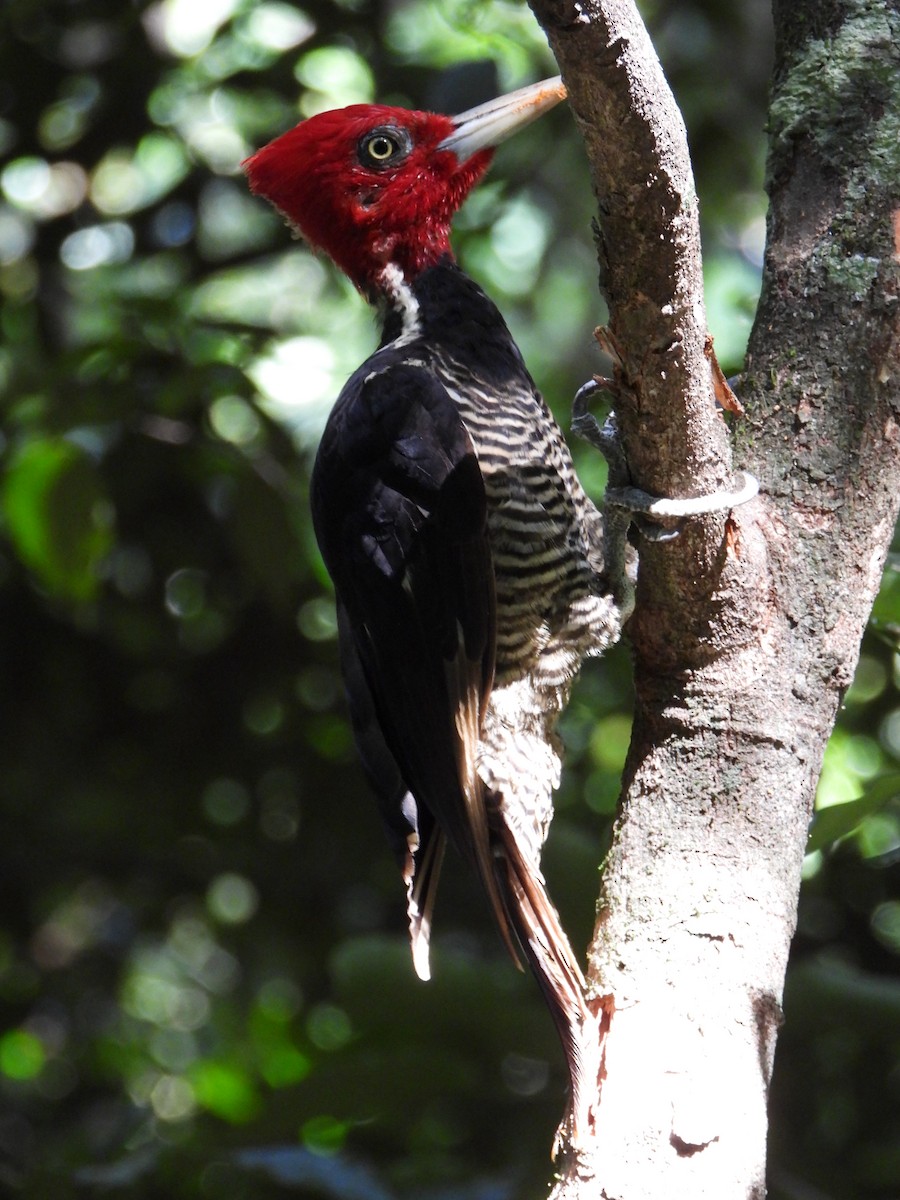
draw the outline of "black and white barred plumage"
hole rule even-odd
[[[619,617],[604,573],[601,516],[582,490],[559,428],[537,391],[500,313],[476,284],[448,259],[424,271],[411,283],[391,278],[382,346],[352,375],[337,401],[322,439],[313,478],[312,503],[316,531],[339,603],[342,659],[357,740],[407,881],[413,954],[418,973],[427,978],[431,910],[446,836],[450,837],[480,873],[509,946],[521,945],[541,982],[565,1043],[584,1022],[581,972],[544,890],[539,861],[561,768],[556,724],[583,658],[603,652],[619,635]]]

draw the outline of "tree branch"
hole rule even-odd
[[[713,411],[710,367],[704,353],[707,332],[702,283],[698,206],[683,122],[633,0],[570,4],[563,0],[535,0],[532,7],[545,29],[569,89],[569,103],[584,138],[599,208],[598,254],[602,288],[610,307],[610,334],[621,359],[621,384],[632,393],[633,402],[618,405],[634,483],[656,495],[692,495],[716,489],[727,476],[729,454],[725,427]]]
[[[742,459],[764,475],[769,496],[730,515],[692,520],[674,543],[642,545],[637,607],[629,628],[635,651],[636,714],[622,801],[604,877],[588,976],[607,1032],[592,1144],[569,1149],[554,1197],[763,1197],[765,1190],[766,1099],[807,831],[822,755],[843,689],[851,677],[900,497],[898,317],[900,30],[891,0],[776,3],[778,34],[770,187],[772,200],[766,274],[744,388],[751,417],[740,433]],[[611,341],[620,358],[617,412],[634,481],[657,495],[694,494],[721,486],[731,471],[727,431],[713,406],[701,281],[697,209],[682,123],[633,4],[620,0],[531,0],[556,53],[588,151],[599,205],[601,283],[609,303]]]

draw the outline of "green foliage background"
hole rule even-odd
[[[375,98],[452,111],[555,71],[540,32],[522,3],[233,0],[9,0],[0,11],[0,642],[3,674],[0,731],[0,1193],[31,1196],[494,1198],[542,1196],[564,1080],[559,1051],[532,984],[508,965],[472,880],[450,863],[438,913],[434,982],[415,982],[404,943],[400,886],[353,756],[337,677],[332,604],[307,517],[307,476],[319,431],[342,381],[375,344],[374,320],[350,286],[291,239],[276,215],[248,195],[238,165],[256,147],[312,111]],[[773,1096],[772,1195],[782,1197],[896,1197],[900,1190],[900,810],[898,806],[900,581],[891,567],[823,778]],[[563,421],[574,388],[600,366],[590,330],[601,319],[590,231],[592,200],[579,142],[564,106],[503,148],[489,178],[460,215],[456,244],[463,264],[499,301],[540,384]],[[710,323],[725,370],[738,370],[758,288],[763,229],[764,106],[771,32],[764,3],[660,2],[643,6],[689,125],[703,210]],[[629,658],[622,648],[586,672],[564,724],[570,760],[546,861],[552,889],[576,938],[584,944],[629,731]],[[577,447],[583,478],[599,495],[603,465]]]

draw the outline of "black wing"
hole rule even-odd
[[[378,370],[371,361],[349,380],[330,418],[317,457],[312,486],[313,519],[319,544],[342,607],[342,636],[345,676],[361,752],[390,826],[401,836],[406,825],[418,838],[413,868],[426,870],[425,902],[430,904],[441,847],[434,841],[442,830],[476,866],[490,896],[502,932],[510,944],[507,920],[493,869],[484,791],[476,772],[476,750],[493,676],[495,637],[494,576],[487,531],[485,485],[473,447],[456,406],[439,380],[425,369],[400,362]],[[395,811],[403,784],[415,802],[414,820]],[[367,710],[376,716],[384,746],[373,741]]]
[[[432,911],[447,839],[427,808],[418,805],[401,774],[400,769],[384,738],[372,695],[359,656],[349,619],[339,600],[337,607],[341,669],[345,684],[354,736],[364,770],[377,800],[389,841],[399,864],[407,893],[407,912],[411,950],[416,973],[424,980],[430,978],[429,949]]]

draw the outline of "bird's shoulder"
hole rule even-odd
[[[350,378],[333,410],[322,439],[313,472],[311,495],[314,524],[326,560],[348,555],[352,546],[379,547],[388,552],[398,566],[409,557],[420,531],[427,528],[431,536],[447,544],[482,537],[487,517],[484,483],[471,440],[456,405],[439,379],[427,368],[380,351]],[[331,561],[328,567],[340,570],[339,562]]]
[[[348,500],[355,486],[367,487],[373,474],[394,484],[402,493],[412,489],[413,493],[439,491],[452,468],[474,451],[457,406],[440,379],[426,364],[413,362],[389,349],[378,351],[351,376],[334,406],[321,439],[313,474],[321,481],[330,474]]]

